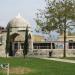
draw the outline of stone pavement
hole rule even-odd
[[[41,59],[50,60],[63,62],[70,63],[75,63],[75,60],[64,59],[56,58],[39,58]]]

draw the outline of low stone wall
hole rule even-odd
[[[69,57],[75,57],[75,49],[70,49],[66,50],[66,56]]]
[[[33,50],[33,54],[34,56],[45,57],[50,57],[49,54],[49,52],[53,51],[52,52],[51,57],[63,57],[64,50],[62,49],[51,49],[53,50],[49,49],[35,49]],[[75,57],[75,50],[73,49],[74,50],[69,49],[71,50],[66,50],[66,57]]]
[[[34,50],[29,52],[28,55],[29,56],[34,56],[41,57],[63,57],[63,53],[65,51],[62,49],[51,49],[53,50],[49,49],[34,49]],[[73,49],[70,49],[66,50],[66,57],[75,57],[75,50]],[[0,57],[6,57],[5,50],[0,49]],[[15,55],[18,56],[23,56],[23,52],[21,51],[20,51]],[[51,52],[52,50],[51,56],[49,54],[49,52]]]
[[[6,57],[5,50],[5,46],[4,45],[0,45],[0,57]]]
[[[6,57],[5,50],[0,50],[0,57]]]

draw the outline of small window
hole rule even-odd
[[[51,49],[51,43],[33,43],[34,49]],[[52,43],[52,48],[55,49],[55,45],[56,44]]]

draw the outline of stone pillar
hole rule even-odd
[[[32,54],[33,52],[33,40],[31,35],[31,38],[29,40],[29,54]]]
[[[29,30],[28,35],[29,33],[29,40],[28,38],[29,44],[29,53],[27,53],[31,55],[33,52],[33,43],[32,32],[30,28],[27,30]]]
[[[32,43],[30,43],[31,49],[32,52],[33,50],[33,41],[32,38],[30,42]]]
[[[21,42],[19,42],[19,49],[21,57],[23,54],[23,50],[21,46]]]
[[[12,50],[14,55],[14,49],[15,51],[14,46],[14,42],[12,42]]]
[[[20,56],[20,43],[18,41],[18,53]]]
[[[17,41],[18,45],[18,50],[20,50],[20,43],[18,42]]]
[[[12,49],[14,52],[14,42],[12,42]]]

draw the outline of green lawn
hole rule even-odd
[[[18,67],[16,68],[21,67],[25,67],[31,69],[32,71],[28,73],[23,74],[24,75],[75,75],[75,64],[66,63],[53,61],[49,60],[47,60],[36,58],[24,58],[26,59],[22,58],[7,58],[9,59],[4,58],[0,58],[0,63],[10,63],[10,67]],[[2,73],[1,69],[0,71],[0,75],[7,75],[3,73]],[[9,74],[12,75],[19,75],[19,74]],[[21,73],[20,75],[23,75]]]

